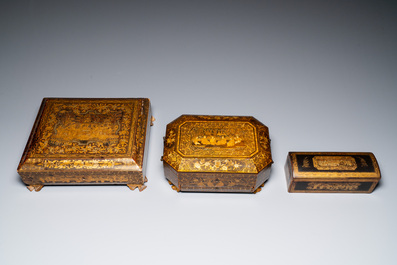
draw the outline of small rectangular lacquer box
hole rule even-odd
[[[371,193],[379,182],[381,176],[378,164],[376,158],[372,153],[336,152],[290,152],[287,157],[285,168],[288,188],[288,192],[303,193]]]

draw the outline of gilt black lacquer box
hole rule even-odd
[[[363,152],[290,152],[287,157],[285,167],[288,189],[289,192],[300,193],[371,193],[378,183],[381,177],[380,170],[376,159],[373,153]]]
[[[141,191],[146,188],[146,161],[150,127],[152,120],[149,98],[116,98],[112,99],[72,98],[44,98],[25,149],[18,167],[18,172],[30,191],[39,191],[45,185],[54,185],[109,184],[117,184],[126,185],[132,190],[137,188]]]

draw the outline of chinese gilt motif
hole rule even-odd
[[[142,190],[146,187],[144,183],[146,179],[145,175],[146,153],[145,146],[148,141],[151,121],[150,104],[149,99],[84,99],[62,98],[44,98],[30,137],[18,168],[18,172],[30,190],[40,190],[43,185],[58,184],[126,184],[132,189],[138,188]]]
[[[270,175],[270,167],[272,163],[268,128],[253,117],[183,115],[167,125],[166,135],[164,139],[164,153],[163,158],[165,174],[175,190],[180,191],[238,192],[257,192]]]
[[[361,193],[369,193],[373,191],[381,177],[379,167],[375,157],[372,153],[342,153],[320,152],[289,152],[285,168],[289,193],[290,192],[338,192]]]

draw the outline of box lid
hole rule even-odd
[[[253,117],[243,116],[214,116],[192,115],[183,115],[167,125],[166,135],[164,139],[164,150],[163,161],[179,172],[213,172],[236,173],[258,173],[273,163],[271,153],[268,128],[263,124]]]
[[[44,98],[30,137],[18,168],[20,174],[24,172],[58,171],[109,170],[142,171],[144,164],[144,152],[150,108],[149,99],[141,98],[104,99],[97,98],[93,99],[73,98]]]

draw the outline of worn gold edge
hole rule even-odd
[[[227,171],[179,171],[179,170],[176,172],[181,173],[195,173],[218,174],[229,174],[233,175],[238,174],[242,174],[249,175],[258,174],[258,172],[249,172]]]
[[[312,182],[316,181],[321,182],[364,182],[375,181],[379,181],[379,179],[375,177],[371,177],[355,178],[350,177],[350,178],[308,178],[304,178],[298,177],[300,178],[293,178],[292,181],[295,182],[308,181]]]
[[[347,193],[345,194],[352,193],[357,193],[368,194],[373,192],[373,188],[371,191],[371,189],[367,191],[335,191],[337,190],[332,191],[326,190],[327,191],[322,191],[304,190],[297,190],[293,189],[293,190],[287,192],[292,193]]]
[[[379,179],[378,174],[376,173],[360,172],[348,173],[350,172],[344,173],[337,172],[333,173],[327,173],[325,177],[321,172],[308,172],[311,174],[303,174],[295,175],[294,174],[293,179],[299,179],[297,180],[306,179],[318,179],[325,180],[329,178],[332,179],[352,179],[357,180],[373,178],[375,179]]]
[[[143,166],[144,159],[145,149],[147,143],[146,140],[147,130],[150,130],[150,102],[149,98],[139,98],[136,103],[139,103],[134,106],[134,112],[138,112],[135,123],[136,121],[137,123],[140,116],[142,118],[142,122],[147,128],[142,128],[139,126],[131,126],[130,130],[135,130],[131,137],[134,137],[134,139],[131,139],[131,144],[137,146],[137,143],[142,137],[144,145],[143,144],[142,148],[138,148],[134,154],[133,149],[127,153],[134,161],[137,166],[142,170]],[[137,135],[139,131],[143,135]],[[136,111],[135,109],[136,106]],[[136,117],[131,117],[134,118]]]
[[[146,115],[146,128],[144,131],[144,139],[142,148],[140,148],[141,155],[142,159],[140,168],[144,178],[146,177],[146,170],[148,158],[149,144],[150,136],[150,132],[152,124],[152,112],[150,100],[149,98],[145,98],[147,99],[143,99],[143,105],[146,105],[147,110]]]

